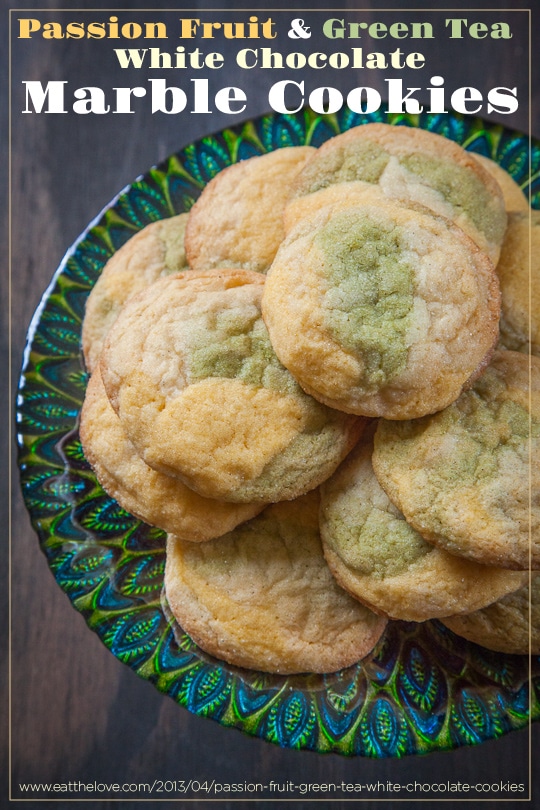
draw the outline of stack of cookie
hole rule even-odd
[[[500,282],[494,266],[523,262],[512,247],[505,261],[506,206],[529,207],[517,185],[494,164],[481,162],[441,136],[408,128],[374,124],[352,129],[319,147],[286,148],[233,165],[211,180],[190,212],[144,228],[110,259],[89,298],[83,329],[83,348],[90,379],[79,428],[85,453],[104,489],[131,513],[168,532],[165,587],[168,603],[179,624],[208,652],[235,665],[280,673],[333,671],[358,661],[373,649],[389,618],[416,621],[446,617],[453,630],[470,636],[479,610],[481,626],[500,621],[483,617],[493,603],[519,612],[531,568],[540,569],[538,469],[540,362],[527,356],[528,317],[514,303],[521,293],[502,294],[504,323],[517,343],[495,352],[501,318]],[[523,226],[524,213],[507,215]]]

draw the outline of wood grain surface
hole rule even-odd
[[[113,657],[89,629],[56,584],[39,547],[20,496],[9,397],[4,398],[2,416],[2,451],[11,461],[11,482],[5,466],[6,494],[11,483],[11,502],[2,498],[2,567],[6,575],[1,595],[3,648],[2,681],[5,696],[11,674],[11,702],[3,701],[0,807],[7,806],[9,772],[15,793],[19,782],[55,781],[150,782],[156,779],[211,778],[230,782],[271,780],[314,782],[397,781],[528,782],[529,734],[534,757],[538,750],[538,726],[475,747],[400,760],[358,760],[282,749],[189,714]],[[231,122],[227,116],[216,112],[207,115],[153,116],[148,112],[130,116],[22,115],[20,83],[23,79],[68,79],[71,86],[95,85],[112,86],[119,80],[118,70],[113,76],[103,48],[37,41],[30,47],[16,47],[12,71],[12,117],[9,131],[7,103],[2,103],[2,187],[6,189],[10,167],[10,204],[2,194],[4,234],[1,271],[3,380],[11,379],[10,397],[15,393],[28,324],[53,273],[69,246],[107,203],[140,173],[190,142]],[[487,87],[499,82],[501,66],[479,63],[475,49],[464,47],[463,57],[448,68],[448,83],[460,86],[476,73],[487,76]],[[243,78],[250,101],[246,119],[266,111],[267,101],[258,86],[259,74],[254,71]],[[526,27],[515,39],[510,73],[516,60],[527,60]],[[512,118],[513,128],[529,130],[529,104],[525,104]],[[532,134],[540,136],[539,103],[533,103]],[[2,66],[2,97],[7,100],[8,80],[4,59]],[[3,2],[3,44],[7,47],[7,2]],[[437,58],[445,59],[445,41],[425,45],[437,49]],[[362,4],[361,9],[371,8],[370,19],[377,19],[377,4]],[[393,3],[393,8],[430,8],[420,1],[413,6]],[[382,75],[372,75],[369,83],[384,88]],[[533,74],[533,102],[537,100],[540,83]],[[144,9],[147,5],[135,2],[115,8]],[[230,9],[230,4],[217,2],[205,8]],[[336,87],[347,79],[335,74],[330,78]],[[518,71],[526,94],[527,71]],[[532,774],[539,803],[538,770]],[[11,287],[8,272],[8,244],[11,251]],[[135,801],[123,801],[122,808],[141,806]],[[365,808],[376,808],[378,801],[362,801]],[[9,508],[11,512],[11,544],[8,552]],[[55,8],[53,3],[41,3],[35,9]],[[216,87],[224,84],[221,76],[211,78]],[[197,808],[207,804],[199,799],[188,805]],[[486,8],[506,8],[504,3],[491,3]],[[112,808],[116,803],[104,800],[99,806]],[[234,803],[224,800],[218,805],[226,809]],[[132,72],[123,84],[135,84]],[[344,807],[349,803],[340,800],[331,806]],[[78,798],[74,807],[89,807]],[[86,7],[107,8],[99,2]],[[448,806],[462,806],[458,798]],[[220,43],[221,51],[234,45]],[[323,2],[311,8],[329,7]]]

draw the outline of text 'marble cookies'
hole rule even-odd
[[[471,389],[445,410],[431,416],[403,422],[379,421],[376,434],[373,464],[379,482],[410,523],[425,538],[448,551],[485,564],[523,570],[540,568],[540,359],[515,352],[498,351],[487,369]]]
[[[314,491],[292,502],[283,502],[269,507],[257,517],[222,537],[204,544],[189,544],[169,535],[165,576],[165,592],[171,610],[181,627],[207,652],[234,665],[283,674],[310,672],[320,673],[337,671],[365,657],[377,643],[387,622],[356,601],[337,585],[324,560],[318,526],[319,492]]]
[[[373,442],[371,436],[366,436],[358,444],[332,477],[321,486],[321,533],[326,560],[338,582],[359,600],[390,618],[418,622],[471,611],[481,608],[518,589],[527,581],[528,574],[480,564],[462,557],[455,556],[425,541],[414,528],[410,526],[379,485],[372,467]]]
[[[179,480],[150,468],[139,456],[123,430],[119,419],[111,405],[105,391],[98,366],[89,380],[80,419],[80,437],[85,455],[104,490],[129,512],[149,524],[193,542],[205,541],[217,537],[260,512],[264,505],[233,504],[202,497],[186,486]]]
[[[457,226],[423,208],[410,208],[383,198],[365,200],[356,192],[342,202],[334,202],[299,218],[280,247],[268,275],[263,298],[263,314],[276,354],[308,393],[330,406],[352,413],[396,419],[413,418],[445,408],[483,370],[498,337],[500,291],[492,263]]]
[[[264,276],[243,269],[184,273],[160,280],[127,304],[112,329],[103,352],[101,367],[104,385],[126,433],[146,463],[164,473],[176,476],[204,496],[236,502],[270,502],[294,498],[317,486],[330,475],[358,439],[365,421],[330,409],[305,394],[274,353],[259,309]]]

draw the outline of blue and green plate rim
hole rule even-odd
[[[78,434],[78,418],[87,380],[80,347],[80,336],[86,298],[108,258],[136,232],[151,222],[188,210],[211,178],[229,164],[285,146],[318,145],[349,128],[374,121],[423,128],[455,140],[467,149],[494,159],[514,177],[535,208],[540,208],[540,141],[493,123],[455,113],[410,115],[358,114],[346,110],[334,115],[318,115],[307,109],[291,115],[271,113],[228,128],[190,144],[152,168],[120,192],[92,222],[67,253],[44,294],[29,327],[17,397],[18,460],[23,498],[52,573],[72,604],[115,657],[191,712],[287,748],[379,758],[423,754],[477,744],[523,727],[540,717],[540,657],[495,654],[457,637],[438,622],[413,623],[392,622],[371,656],[354,666],[328,676],[310,675],[282,677],[236,669],[203,653],[171,619],[162,595],[165,535],[128,514],[102,490],[83,455]]]

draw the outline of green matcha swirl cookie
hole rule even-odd
[[[446,618],[442,622],[456,634],[487,648],[501,653],[540,655],[540,574],[531,578],[531,583],[512,594],[483,609],[470,614]]]
[[[540,359],[514,352],[499,351],[481,378],[454,403],[442,412],[420,419],[402,422],[380,421],[376,432],[373,464],[378,480],[392,501],[403,513],[408,522],[426,539],[449,552],[486,564],[521,570],[540,569]]]
[[[493,264],[457,226],[427,210],[382,199],[379,192],[370,192],[367,199],[358,191],[300,216],[282,244],[267,277],[263,299],[263,314],[276,354],[308,393],[330,406],[352,413],[396,419],[414,418],[443,408],[457,398],[487,363],[498,336],[500,294]]]
[[[321,488],[321,532],[325,557],[339,584],[366,605],[390,618],[419,622],[434,618],[476,610],[521,587],[529,574],[483,565],[451,555],[427,542],[410,526],[379,485],[372,468],[373,443],[371,437],[362,439],[332,477]]]
[[[187,263],[184,247],[184,236],[188,214],[182,214],[149,224],[136,234],[114,253],[107,263],[91,292],[87,301],[82,332],[82,342],[85,361],[88,370],[92,371],[96,367],[106,335],[126,301],[133,295],[148,286],[162,276],[187,269]]]
[[[506,216],[503,194],[497,182],[473,156],[457,144],[441,136],[421,129],[377,123],[355,127],[326,141],[317,151],[299,174],[295,184],[295,197],[308,194],[332,184],[360,180],[379,185],[387,197],[419,203],[450,219],[467,233],[480,248],[496,263],[506,227]]]
[[[202,544],[189,544],[169,535],[166,554],[165,592],[170,609],[180,625],[203,650],[234,665],[263,671],[287,674],[306,672],[321,673],[337,671],[365,657],[378,641],[387,622],[356,601],[337,585],[324,560],[318,526],[319,497],[316,490],[292,502],[280,503],[269,507],[257,517],[219,539]]]
[[[500,328],[500,347],[540,356],[540,211],[532,210],[525,212],[509,212],[507,229],[499,261],[496,270],[500,281],[502,300],[502,306]]]
[[[283,148],[239,162],[221,171],[207,184],[190,212],[186,232],[186,251],[190,267],[197,270],[226,267],[243,268],[263,273],[267,271],[284,236],[282,217],[284,207],[290,196],[292,183],[296,174],[315,150],[312,146]]]
[[[158,471],[173,475],[204,496],[236,502],[270,502],[294,498],[317,486],[331,474],[360,436],[365,422],[326,407],[305,394],[274,354],[259,308],[265,277],[248,270],[190,272],[160,280],[126,304],[110,333],[102,353],[101,368],[105,388],[125,432],[145,462]]]
[[[90,378],[80,418],[80,436],[86,458],[92,467],[101,486],[112,497],[127,511],[149,524],[174,533],[182,539],[194,542],[205,541],[219,536],[259,513],[264,505],[236,504],[226,503],[202,497],[187,487],[179,480],[154,470],[144,463],[125,434],[118,417],[111,406],[102,383],[99,365]]]

